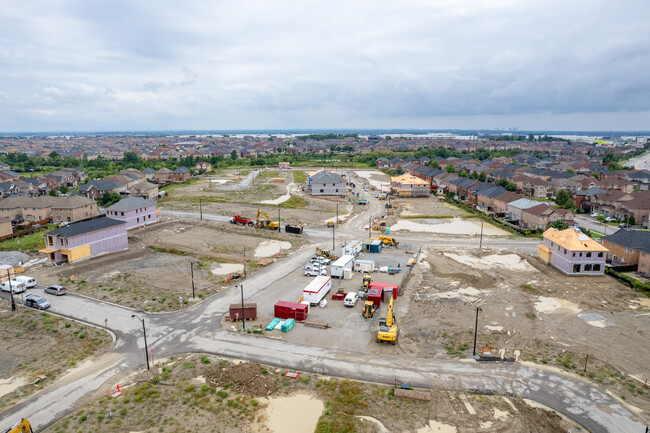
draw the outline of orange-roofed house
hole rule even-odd
[[[609,250],[583,233],[579,229],[571,228],[564,230],[559,230],[550,228],[543,233],[544,243],[537,246],[540,258],[554,266],[567,275],[603,275],[604,271],[607,254]]]

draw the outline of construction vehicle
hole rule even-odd
[[[391,246],[395,246],[399,245],[399,242],[394,238],[386,236],[380,235],[379,234],[378,238],[383,241],[381,242],[385,245]]]
[[[390,300],[386,318],[379,318],[379,328],[377,336],[377,342],[383,342],[381,341],[391,342],[393,345],[396,344],[398,333],[398,329],[396,324],[394,315],[393,310],[394,300],[392,297]]]
[[[365,319],[372,318],[377,308],[373,301],[366,301],[364,305],[364,307],[362,311],[362,315]]]
[[[278,230],[279,226],[278,222],[272,221],[268,214],[267,214],[259,209],[257,211],[256,223],[255,224],[256,228],[263,228],[271,230]],[[265,220],[260,218],[264,216]]]
[[[367,291],[369,288],[370,284],[372,281],[372,277],[370,274],[366,274],[363,276],[362,285],[361,289]]]
[[[286,233],[301,234],[303,233],[303,227],[300,226],[287,224],[286,226],[285,224],[285,231]]]
[[[235,215],[234,217],[230,219],[230,223],[244,226],[247,225],[252,227],[254,224],[252,220],[248,218],[243,217],[239,215]]]
[[[328,250],[323,250],[317,247],[316,250],[316,255],[319,256],[325,257],[331,260],[332,261],[334,261],[339,258],[338,257]]]
[[[25,419],[21,419],[21,420],[4,432],[5,433],[33,433],[30,422],[29,421]]]

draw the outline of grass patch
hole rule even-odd
[[[537,293],[538,289],[534,286],[531,284],[523,284],[521,287],[525,290],[526,290],[532,293]]]
[[[308,206],[309,202],[305,199],[301,197],[293,196],[286,201],[280,205],[274,205],[277,206],[275,207],[280,206],[284,208],[304,208]]]
[[[305,172],[303,171],[294,171],[293,174],[294,183],[306,183],[307,181],[307,176]]]
[[[19,250],[23,251],[36,251],[39,249],[44,248],[45,242],[44,233],[57,227],[56,225],[52,224],[44,228],[23,236],[10,239],[0,242],[0,251],[7,251]]]
[[[179,188],[190,186],[200,181],[200,180],[201,179],[192,177],[186,181],[182,183],[174,183],[164,187],[160,188],[161,191],[166,191],[168,195],[172,192]]]
[[[157,252],[164,253],[174,254],[184,256],[186,256],[188,253],[184,251],[178,250],[174,248],[163,248],[152,245],[150,245],[149,248]]]

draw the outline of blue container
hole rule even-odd
[[[280,324],[280,319],[278,318],[274,318],[274,319],[265,329],[265,330],[270,331],[274,329],[277,325],[279,322]]]
[[[287,319],[281,326],[281,331],[283,332],[287,332],[292,329],[295,323],[295,320],[293,319]]]

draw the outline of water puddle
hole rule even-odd
[[[434,420],[430,420],[428,425],[415,431],[418,433],[457,433],[457,428],[454,426],[442,423]]]
[[[538,312],[547,314],[552,313],[558,310],[564,309],[577,315],[581,310],[577,307],[579,305],[566,300],[555,298],[543,297],[539,297],[539,300],[535,304],[535,308]]]
[[[391,232],[396,231],[403,230],[415,232],[420,232],[446,234],[469,235],[480,235],[481,231],[481,224],[479,220],[475,220],[458,218],[446,219],[420,219],[417,221],[400,219],[395,225],[391,226]],[[494,236],[509,235],[509,233],[490,224],[483,224],[483,235],[488,236]]]
[[[233,273],[239,272],[243,272],[244,268],[244,264],[232,263],[214,263],[211,268],[212,275],[227,275]]]
[[[280,241],[270,240],[261,242],[255,250],[254,255],[256,257],[270,257],[275,255],[282,250],[291,248],[291,242]]]
[[[299,394],[288,397],[283,397],[275,398],[270,400],[266,410],[267,418],[266,425],[272,433],[296,433],[313,432],[324,409],[323,402],[309,395],[303,394]]]

